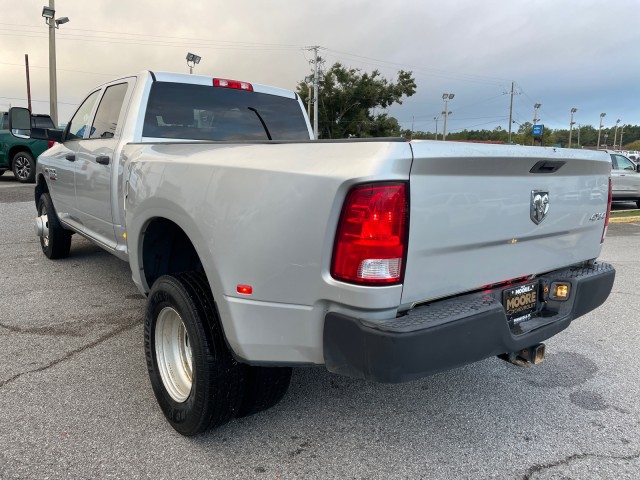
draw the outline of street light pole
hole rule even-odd
[[[600,142],[601,132],[603,124],[603,118],[607,115],[604,112],[600,114],[600,121],[598,133],[597,145],[597,149],[600,149]]]
[[[437,115],[435,118],[434,116],[435,126],[436,126],[435,131],[435,139],[437,142],[438,138],[438,122],[439,118]]]
[[[613,147],[614,151],[616,149],[617,139],[617,135],[618,127],[620,122],[620,118],[616,120],[615,129],[614,140]]]
[[[200,63],[201,59],[201,57],[197,55],[190,52],[189,51],[186,57],[187,64],[190,70],[190,74],[194,73],[193,72],[193,68],[196,66],[195,65]]]
[[[49,70],[50,92],[50,116],[56,128],[58,124],[57,79],[55,36],[55,30],[62,24],[69,22],[69,18],[65,17],[55,18],[55,4],[54,0],[49,0],[49,7],[43,7],[42,15],[45,19],[46,24],[49,26]]]
[[[448,101],[453,99],[455,95],[456,94],[450,93],[445,93],[441,96],[445,103],[445,110],[441,113],[444,115],[443,134],[443,140],[446,140],[446,133],[447,117],[448,117],[450,113],[448,110]]]
[[[533,123],[534,127],[536,125],[539,118],[537,118],[538,109],[542,106],[541,105],[540,103],[536,103],[535,105],[534,103],[534,114]],[[535,137],[532,132],[532,145],[535,145]]]
[[[621,127],[621,134],[619,142],[620,148],[621,150],[622,148],[622,142],[624,129],[625,125],[623,124]]]
[[[56,58],[55,35],[56,25],[52,17],[50,22],[48,20],[49,30],[49,66],[50,100],[50,115],[53,122],[54,126],[58,126],[57,94],[57,73]],[[54,0],[49,0],[49,7],[55,12]]]
[[[572,144],[572,132],[573,126],[575,123],[573,120],[573,116],[576,111],[577,113],[577,109],[575,108],[571,108],[570,113],[570,126],[569,143],[568,148],[571,148]]]

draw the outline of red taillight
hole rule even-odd
[[[51,140],[49,140],[48,143],[48,148],[52,148],[55,144],[57,142],[55,142]]]
[[[338,226],[335,242],[331,273],[335,279],[364,285],[385,285],[401,283],[403,275],[408,233],[408,188],[405,182],[361,184],[350,191],[345,201]]]
[[[234,80],[215,78],[213,80],[213,86],[218,87],[226,88],[243,90],[248,91],[254,91],[251,83]]]
[[[609,178],[608,187],[609,187],[608,192],[608,200],[606,216],[602,235],[601,240],[601,244],[604,242],[608,228],[612,203],[612,183],[611,178]]]

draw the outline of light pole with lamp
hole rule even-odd
[[[573,121],[573,116],[577,111],[577,109],[575,108],[571,108],[570,113],[570,126],[569,141],[568,148],[571,148],[572,144],[572,132],[573,126],[576,122]]]
[[[538,110],[541,106],[541,104],[539,103],[535,103],[534,106],[534,111],[533,126],[537,125],[538,119],[539,121],[538,114]],[[535,137],[532,133],[532,145],[535,145]]]
[[[620,121],[620,119],[617,119],[615,124],[615,128],[614,139],[613,147],[614,151],[616,149],[617,139],[617,133]]]
[[[438,124],[439,116],[437,116],[433,118],[435,122],[435,139],[437,142],[438,138]]]
[[[194,73],[193,72],[193,69],[195,65],[200,63],[201,59],[201,57],[190,52],[189,51],[186,57],[187,62],[187,66],[188,64],[190,70],[190,74]]]
[[[444,101],[445,105],[445,110],[441,113],[444,115],[443,134],[443,140],[446,140],[446,133],[447,117],[452,113],[448,111],[448,101],[453,99],[455,95],[456,94],[450,93],[445,93],[441,96]]]
[[[59,25],[69,22],[69,17],[61,17],[55,20],[55,9],[54,0],[49,0],[49,6],[43,7],[42,14],[46,23],[49,27],[49,71],[50,93],[50,116],[55,126],[58,127],[57,89],[57,85],[55,35],[55,30],[59,28]]]
[[[598,133],[597,145],[597,149],[601,148],[600,147],[600,142],[601,132],[603,124],[603,118],[607,115],[604,112],[600,114],[600,121]]]
[[[622,148],[623,134],[625,125],[623,124],[621,127],[621,134],[619,142],[620,148],[621,150]]]

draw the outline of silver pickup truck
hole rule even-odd
[[[51,259],[69,256],[72,234],[79,233],[130,264],[134,283],[147,297],[143,339],[151,384],[162,411],[176,431],[188,436],[273,406],[287,391],[293,366],[323,365],[331,372],[381,382],[407,381],[496,355],[515,364],[539,363],[545,355],[543,341],[568,327],[572,320],[600,306],[610,294],[616,272],[610,265],[596,261],[606,233],[611,201],[610,162],[606,153],[549,148],[380,139],[315,141],[299,98],[293,92],[246,82],[190,75],[145,72],[101,85],[89,94],[63,131],[32,129],[31,136],[60,142],[39,158],[36,178],[37,230],[43,251]],[[18,129],[29,112],[13,109],[10,119]]]

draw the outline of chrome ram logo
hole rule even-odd
[[[539,224],[545,219],[549,209],[549,192],[540,190],[533,190],[531,193],[530,216],[531,220],[536,224]]]

